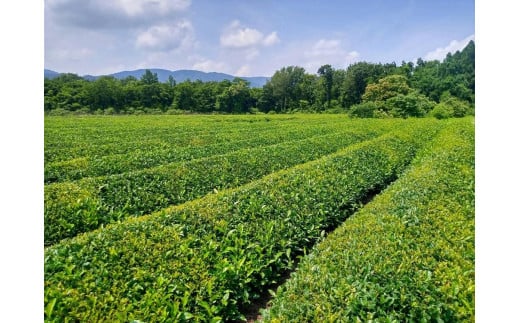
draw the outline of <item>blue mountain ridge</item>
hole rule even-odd
[[[167,82],[171,74],[177,83],[183,82],[189,80],[194,81],[199,80],[203,82],[207,82],[214,81],[219,82],[225,80],[229,80],[231,81],[236,77],[229,74],[214,72],[205,72],[194,70],[180,70],[172,71],[164,69],[149,69],[152,73],[156,73],[160,82]],[[123,79],[129,76],[132,76],[138,79],[145,73],[146,69],[139,69],[137,70],[116,72],[107,76],[112,76],[118,79]],[[257,77],[238,77],[249,82],[251,87],[262,87],[271,78],[267,77],[259,76]],[[44,69],[44,77],[51,79],[60,75],[61,73],[47,69]],[[84,75],[83,78],[92,81],[102,76]]]

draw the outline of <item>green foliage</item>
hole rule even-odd
[[[435,106],[431,113],[434,117],[438,119],[442,119],[454,117],[460,118],[469,115],[474,115],[474,109],[468,102],[453,96],[448,92],[444,92],[441,98],[441,102]]]
[[[333,111],[344,112],[339,106],[346,109],[363,101],[376,101],[380,103],[399,94],[406,95],[414,90],[419,92],[435,102],[440,102],[442,93],[446,92],[473,107],[475,98],[475,61],[474,42],[470,42],[462,51],[449,54],[442,62],[417,60],[417,64],[403,62],[399,68],[395,63],[379,64],[360,62],[350,65],[346,70],[334,69],[328,63],[318,69],[317,74],[307,74],[302,67],[294,66],[283,67],[275,73],[263,88],[252,88],[242,80],[216,82],[188,81],[177,84],[173,78],[164,83],[159,83],[157,74],[147,70],[139,80],[134,77],[130,77],[120,80],[107,76],[101,77],[94,81],[88,81],[74,74],[64,74],[52,80],[44,79],[44,108],[46,113],[56,109],[63,109],[69,111],[82,111],[77,114],[84,114],[87,108],[93,114],[103,114],[106,109],[112,107],[117,114],[161,114],[170,109],[186,111],[193,113],[247,113],[253,108],[265,113],[293,113],[297,111],[314,112]],[[375,117],[392,117],[390,111],[376,110]],[[54,115],[61,114],[58,110]]]
[[[190,318],[196,321],[219,321],[244,320],[242,309],[282,277],[285,270],[293,268],[295,257],[323,236],[323,231],[342,222],[361,206],[360,202],[368,193],[386,186],[403,172],[421,146],[438,131],[442,124],[430,119],[406,122],[385,121],[386,126],[399,126],[398,130],[371,140],[353,145],[325,157],[278,172],[235,189],[222,191],[148,216],[130,219],[59,243],[45,250],[45,296],[46,320],[97,321],[181,321]]]
[[[346,114],[346,110],[337,104],[336,104],[335,100],[332,100],[331,104],[331,108],[327,109],[321,113],[332,114]]]
[[[371,118],[375,117],[375,113],[379,108],[380,110],[381,106],[375,102],[368,101],[351,106],[349,110],[349,114],[351,117],[364,118]]]
[[[208,137],[205,142],[197,142],[193,132],[187,132],[184,138],[177,136],[178,144],[190,144],[194,146],[168,150],[156,150],[140,151],[135,143],[122,143],[125,137],[115,138],[115,145],[127,150],[127,154],[109,155],[96,160],[87,156],[49,164],[45,166],[45,176],[48,181],[59,181],[63,182],[46,185],[44,189],[45,242],[49,244],[127,217],[146,214],[173,204],[179,204],[204,195],[216,189],[235,187],[275,171],[308,161],[333,152],[350,144],[371,138],[387,129],[379,126],[367,131],[363,123],[350,123],[346,130],[344,122],[317,125],[312,127],[295,120],[295,128],[280,123],[280,131],[261,133],[250,132],[255,128],[249,125],[241,130],[249,133],[249,137],[237,136],[237,132],[215,141],[218,137]],[[71,184],[85,191],[83,195],[73,199],[64,198],[70,191]],[[150,123],[143,131],[150,130],[156,123]],[[81,152],[88,152],[88,146],[93,144],[86,139],[87,148]],[[84,178],[75,182],[66,181],[78,178]],[[90,152],[102,153],[98,148]],[[259,125],[260,130],[266,125]],[[147,145],[145,140],[141,145]]]
[[[437,104],[431,112],[432,116],[438,119],[445,119],[453,117],[453,108],[449,105],[445,103],[441,102],[442,103]]]
[[[181,115],[186,113],[186,111],[178,109],[173,108],[169,108],[166,112],[166,114],[171,115]]]
[[[342,131],[345,126],[352,130],[362,130],[362,126],[356,123],[346,123],[341,120],[322,119],[318,115],[313,118],[294,118],[287,120],[280,118],[268,126],[253,118],[242,120],[232,116],[221,122],[208,122],[215,118],[204,119],[199,116],[185,116],[181,118],[163,117],[152,117],[140,117],[138,124],[134,118],[93,118],[83,119],[83,124],[78,124],[78,119],[46,119],[45,144],[45,182],[48,183],[114,174],[154,167],[163,164],[207,157],[216,154],[224,154],[237,150],[303,139],[314,136]],[[91,127],[103,129],[92,133],[87,130]]]
[[[278,291],[269,309],[263,316],[265,322],[351,322],[360,321],[389,322],[470,322],[475,320],[475,252],[474,237],[475,233],[474,208],[475,204],[474,153],[474,129],[472,118],[451,122],[416,158],[411,167],[394,183],[319,244],[301,262],[298,269]]]
[[[249,90],[249,86],[247,82],[243,80],[236,78],[233,82],[231,86],[230,86],[217,96],[216,104],[216,108],[218,111],[232,113],[240,113],[247,112],[252,105],[251,102],[251,96]]]
[[[423,94],[429,97],[432,101],[438,102],[443,91],[442,86],[442,79],[440,75],[440,68],[441,64],[438,60],[430,61],[426,62],[420,59],[419,59],[416,67],[412,76],[410,80],[412,87],[418,90]]]
[[[441,97],[441,103],[442,103],[449,107],[453,112],[453,117],[458,117],[458,118],[466,116],[466,115],[470,114],[471,109],[469,103],[451,95],[450,94],[449,92],[445,92]]]
[[[48,112],[47,115],[52,116],[62,116],[71,115],[71,112],[68,110],[61,108],[57,108]]]
[[[362,97],[363,101],[383,102],[395,96],[400,95],[405,95],[412,91],[408,84],[405,76],[393,74],[385,77],[381,79],[376,83],[367,85],[365,92]]]
[[[442,94],[447,91],[453,96],[469,103],[474,103],[475,89],[475,44],[471,40],[462,51],[458,51],[453,54],[449,53],[443,62],[435,61],[430,61],[426,62],[420,59],[418,60],[417,65],[411,78],[411,85],[425,95],[436,102],[440,102]]]
[[[318,69],[317,73],[321,76],[323,85],[325,90],[327,106],[327,110],[331,108],[331,98],[333,83],[334,70],[331,66],[330,64],[327,64],[322,66]]]
[[[103,76],[94,81],[88,84],[87,89],[88,100],[90,104],[91,110],[102,109],[100,110],[105,110],[112,106],[113,112],[105,114],[114,114],[115,111],[119,111],[123,105],[123,93],[120,81],[119,81],[113,77],[107,76]]]
[[[302,94],[301,91],[301,84],[304,80],[305,72],[304,68],[296,66],[288,66],[276,71],[272,77],[264,87],[264,97],[263,101],[273,104],[272,108],[277,112],[286,112],[291,109],[296,108]]]
[[[159,83],[157,73],[152,73],[150,70],[146,69],[144,74],[143,74],[140,81],[146,85],[153,85],[151,84]]]
[[[422,117],[432,110],[436,103],[432,101],[425,96],[415,91],[413,91],[405,95],[399,94],[385,101],[385,106],[391,115],[395,117],[405,118],[410,117]]]
[[[351,107],[350,112],[351,116],[372,117],[396,117],[400,118],[415,117],[423,117],[432,109],[435,104],[425,96],[409,87],[405,76],[396,74],[382,78],[377,83],[368,85],[363,96],[363,103]]]
[[[173,106],[175,109],[186,110],[192,110],[195,106],[193,91],[194,91],[194,87],[190,81],[191,80],[178,84],[175,88],[176,94],[173,102]]]
[[[352,105],[361,103],[362,96],[365,91],[367,84],[374,83],[378,81],[381,78],[390,74],[394,74],[396,68],[395,64],[376,64],[364,62],[358,62],[348,67],[341,87],[341,95],[344,108],[350,108]]]
[[[346,132],[268,146],[241,150],[223,155],[217,155],[185,162],[162,165],[158,167],[111,176],[86,179],[76,183],[79,187],[87,186],[91,188],[87,197],[75,199],[73,204],[69,199],[60,199],[59,194],[66,195],[70,190],[68,182],[45,186],[45,202],[49,201],[45,208],[45,242],[50,243],[94,229],[101,225],[122,219],[131,215],[140,215],[150,213],[170,205],[182,203],[204,195],[210,192],[240,185],[275,171],[317,158],[325,154],[331,153],[347,145],[367,138],[367,136]],[[74,214],[74,227],[70,223],[70,214]],[[78,225],[83,219],[88,221],[84,224]]]

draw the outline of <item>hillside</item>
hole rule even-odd
[[[150,69],[151,73],[156,73],[160,82],[167,82],[171,74],[177,83],[183,82],[189,79],[190,81],[200,80],[203,82],[209,82],[211,81],[220,82],[224,80],[232,80],[237,77],[226,73],[208,72],[210,73],[194,70],[178,70],[174,71],[163,69]],[[123,71],[111,74],[108,76],[113,76],[118,79],[123,79],[129,76],[132,76],[139,79],[145,73],[146,69],[137,69],[139,70],[127,71]],[[259,76],[257,77],[239,77],[251,83],[251,87],[263,87],[269,78],[267,77]],[[62,73],[46,69],[44,71],[44,77],[51,79],[56,77]],[[95,75],[84,75],[83,78],[90,80],[95,80],[102,75],[93,76]]]

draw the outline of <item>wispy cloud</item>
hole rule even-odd
[[[238,20],[235,20],[225,29],[220,38],[220,43],[222,47],[229,48],[247,48],[259,46],[271,46],[279,42],[280,42],[276,31],[272,32],[265,37],[263,33],[256,29],[243,26],[241,24]]]
[[[321,66],[325,64],[330,64],[337,68],[344,68],[356,61],[360,54],[356,51],[347,51],[338,39],[320,39],[313,44],[310,48],[304,51],[304,61],[303,66],[310,72],[314,72]]]
[[[191,3],[191,0],[118,0],[112,3],[112,5],[114,12],[120,12],[121,10],[128,16],[137,16],[153,14],[167,14],[174,11],[180,11],[185,9],[189,7]]]
[[[259,62],[267,60],[265,55],[269,55],[276,44],[281,42],[279,37],[277,31],[262,31],[243,24],[238,20],[234,20],[224,27],[220,35],[219,42],[220,45],[216,61],[222,62],[226,62],[225,66],[212,64],[208,65],[215,69],[231,74],[239,76],[245,76],[257,70]],[[256,60],[257,64],[250,64]],[[215,67],[221,67],[219,70]]]
[[[248,65],[243,65],[233,74],[236,76],[250,76],[251,74],[251,67]]]
[[[199,61],[192,65],[192,68],[196,70],[204,71],[205,72],[224,71],[228,70],[228,67],[226,63],[209,59],[204,59],[200,61]]]
[[[448,53],[454,53],[459,50],[462,50],[470,41],[475,39],[475,35],[473,34],[461,40],[453,40],[445,47],[441,47],[429,52],[425,56],[424,60],[437,60],[441,61],[445,58]]]
[[[267,46],[271,46],[280,42],[280,40],[278,36],[276,31],[271,33],[263,39],[263,45]]]
[[[80,48],[76,49],[62,49],[53,51],[52,54],[54,56],[58,59],[65,60],[73,60],[75,61],[84,59],[92,56],[94,53],[91,49],[85,48]]]
[[[159,68],[176,69],[191,68],[235,74],[270,75],[283,66],[297,65],[314,74],[321,65],[329,64],[338,69],[360,60],[375,62],[401,61],[421,57],[428,59],[443,59],[448,51],[460,50],[467,42],[466,35],[474,34],[474,5],[472,1],[462,1],[455,6],[449,1],[415,1],[411,7],[409,0],[399,4],[382,1],[371,3],[350,3],[339,1],[323,3],[312,0],[274,2],[268,5],[253,1],[240,2],[232,1],[156,0],[44,0],[45,67],[55,70],[83,74],[94,74],[118,71],[113,69]],[[327,15],[315,15],[320,10],[327,10]],[[398,12],[407,11],[405,17]],[[444,9],[450,5],[449,13]],[[436,42],[440,36],[443,42]]]
[[[152,23],[157,23],[157,19],[174,17],[178,13],[184,11],[191,5],[191,0],[83,0],[79,1],[69,0],[45,0],[45,11],[46,19],[60,25],[65,26],[77,27],[94,30],[98,29],[134,27],[139,24],[144,25]]]
[[[138,34],[136,41],[136,46],[141,49],[160,50],[172,50],[189,47],[194,42],[194,31],[191,22],[187,20],[182,20],[173,24],[164,24],[153,26]]]

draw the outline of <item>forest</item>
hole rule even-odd
[[[463,50],[447,54],[442,62],[437,60],[427,61],[420,58],[416,62],[384,63],[357,62],[344,69],[335,69],[328,64],[322,66],[313,74],[298,66],[286,66],[276,71],[262,88],[252,88],[248,82],[239,78],[217,82],[187,81],[178,83],[171,77],[166,83],[159,82],[156,74],[147,69],[140,79],[130,76],[122,80],[109,76],[103,76],[93,81],[87,80],[75,74],[66,73],[52,79],[44,79],[44,109],[46,115],[117,114],[165,114],[210,113],[236,114],[253,113],[348,113],[351,117],[378,118],[396,117],[400,118],[433,116],[439,119],[474,115],[475,95],[475,43],[471,40]]]

